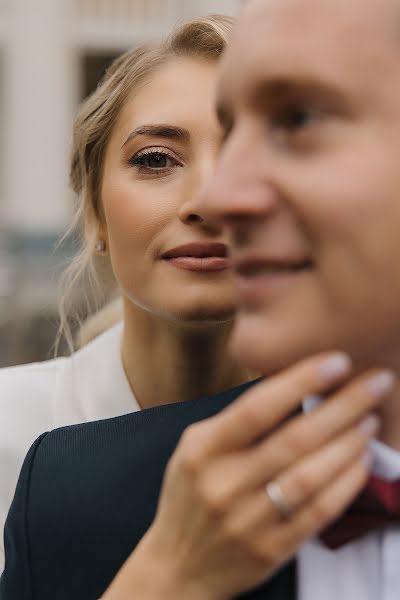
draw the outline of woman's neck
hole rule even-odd
[[[142,409],[159,405],[180,402],[214,394],[248,381],[252,378],[248,371],[241,367],[229,355],[228,344],[232,323],[216,324],[208,326],[190,327],[177,323],[173,323],[138,309],[125,309],[123,340],[122,345],[122,360],[127,377],[136,399]]]

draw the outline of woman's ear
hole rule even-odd
[[[96,238],[96,246],[101,247],[101,253],[103,254],[108,252],[108,233],[107,228],[104,217],[102,215],[96,219],[96,229],[97,233]]]
[[[87,244],[94,248],[97,254],[104,255],[108,253],[108,237],[107,226],[103,214],[96,215],[91,205],[86,211],[84,219],[84,236]]]
[[[98,255],[104,255],[108,254],[108,240],[107,231],[106,227],[102,226],[97,227],[97,232],[95,244],[95,250]]]

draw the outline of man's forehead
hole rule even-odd
[[[281,16],[288,18],[292,17],[301,21],[303,15],[307,20],[312,16],[319,21],[323,17],[336,17],[331,24],[339,20],[350,20],[354,18],[360,17],[365,21],[371,18],[372,22],[376,22],[379,17],[385,19],[386,15],[390,14],[399,16],[400,0],[247,0],[244,5],[242,13],[244,18],[253,18],[257,20],[265,17],[269,19]]]
[[[390,31],[400,32],[400,0],[249,0],[244,7],[242,19],[239,25],[238,31],[251,30],[259,32],[257,38],[263,37],[265,41],[276,32],[280,36],[284,36],[285,40],[296,31],[304,40],[306,35],[318,37],[319,31],[328,36],[350,34],[357,36],[365,36],[381,35]],[[350,42],[352,38],[348,39],[343,41]]]
[[[220,93],[227,87],[231,88],[228,94],[232,94],[235,81],[261,78],[265,75],[271,76],[294,75],[307,77],[330,76],[335,77],[343,75],[343,66],[349,73],[364,69],[372,69],[385,51],[392,46],[398,51],[400,46],[400,0],[250,0],[245,6],[231,45],[223,62]],[[396,15],[399,25],[393,24]]]

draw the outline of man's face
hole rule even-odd
[[[400,13],[392,0],[255,0],[247,5],[234,39],[223,61],[219,92],[218,111],[226,136],[217,171],[203,199],[211,215],[225,223],[231,236],[238,291],[239,313],[233,340],[234,351],[249,367],[271,371],[282,368],[305,355],[325,349],[348,350],[359,365],[395,360],[400,332]]]

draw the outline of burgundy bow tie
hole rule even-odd
[[[372,476],[363,492],[340,518],[320,534],[320,538],[329,549],[336,549],[348,543],[373,530],[381,528],[389,524],[400,524],[400,480],[391,482]]]

